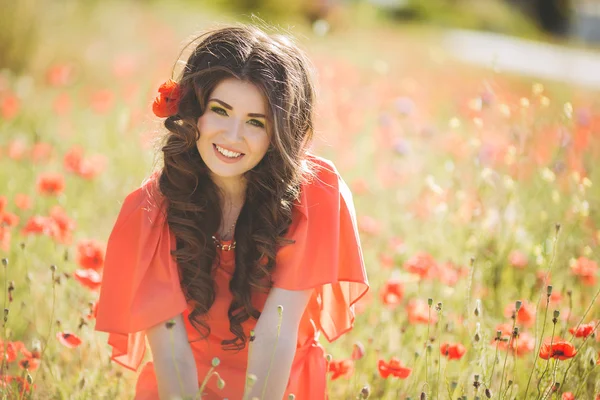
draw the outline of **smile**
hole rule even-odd
[[[214,151],[218,158],[225,162],[230,163],[235,162],[241,159],[245,154],[243,153],[235,152],[224,148],[215,144],[213,144]]]

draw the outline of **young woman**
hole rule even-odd
[[[136,387],[136,399],[157,399],[202,395],[202,399],[283,399],[294,393],[296,400],[326,399],[326,358],[318,340],[321,333],[331,342],[352,328],[354,320],[353,305],[368,289],[351,193],[331,162],[307,152],[313,132],[314,89],[309,64],[304,52],[283,36],[270,36],[255,27],[243,26],[215,30],[202,35],[177,82],[170,80],[162,86],[153,107],[167,129],[162,168],[127,196],[108,241],[101,292],[97,312],[96,330],[108,332],[114,362],[136,371],[144,358],[147,337],[153,360],[144,365]],[[215,357],[220,361],[202,392],[198,393]]]

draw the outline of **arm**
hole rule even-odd
[[[167,327],[167,320],[148,329],[146,333],[152,353],[155,371],[161,400],[171,399],[176,396],[180,397],[195,396],[199,389],[197,374],[197,369],[181,313],[174,318],[175,325],[170,328]]]
[[[251,399],[255,397],[265,400],[281,400],[284,394],[288,383],[290,372],[296,349],[299,323],[309,300],[314,290],[292,291],[273,287],[268,296],[261,314],[255,328],[255,339],[250,345],[248,361],[247,374],[255,374],[257,380],[246,398]],[[283,306],[283,311],[281,317],[278,310],[278,306]],[[281,327],[278,336],[278,326],[281,318]]]

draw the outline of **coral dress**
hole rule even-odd
[[[240,400],[243,396],[249,345],[239,352],[222,350],[221,340],[232,338],[227,312],[232,296],[227,287],[234,269],[234,251],[220,251],[220,261],[213,266],[217,297],[208,314],[211,334],[203,341],[187,319],[190,310],[180,287],[177,265],[169,251],[175,247],[175,236],[170,230],[164,214],[164,207],[156,205],[148,194],[155,187],[156,181],[153,177],[126,197],[107,244],[102,286],[97,311],[96,330],[109,333],[108,342],[112,347],[112,360],[134,371],[138,370],[146,351],[145,330],[183,312],[189,339],[197,366],[199,383],[203,382],[213,358],[218,357],[221,362],[216,370],[225,382],[223,390],[216,387],[216,379],[212,376],[205,388],[203,399],[219,399]],[[320,333],[331,343],[352,328],[354,320],[354,303],[367,292],[368,287],[351,193],[331,162],[309,154],[310,159],[317,165],[317,178],[302,186],[299,200],[294,203],[292,224],[286,236],[297,241],[278,250],[273,276],[274,286],[289,290],[315,289],[300,323],[296,352],[285,396],[293,392],[298,400],[326,400],[326,362],[323,348],[319,343]],[[159,399],[152,361],[143,366],[137,382],[135,399]],[[254,293],[252,300],[258,309],[262,310],[267,294]],[[257,322],[251,318],[242,325],[247,335]]]

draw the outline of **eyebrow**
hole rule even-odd
[[[212,98],[208,100],[210,101],[214,101],[220,104],[224,107],[229,110],[233,110],[233,107],[226,103],[221,100],[214,98]],[[249,113],[248,115],[249,117],[260,118],[266,118],[264,114],[256,113]]]

